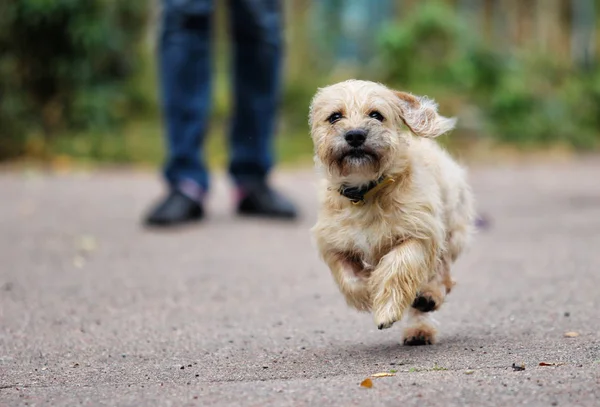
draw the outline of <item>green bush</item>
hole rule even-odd
[[[24,154],[34,139],[43,146],[56,132],[66,130],[104,130],[116,128],[142,100],[130,80],[140,71],[140,52],[149,13],[149,2],[108,0],[2,0],[0,7],[0,159]]]
[[[499,141],[519,145],[532,147],[557,143],[570,146],[576,149],[588,149],[596,147],[600,138],[600,122],[597,116],[600,112],[599,83],[600,76],[596,73],[576,72],[573,68],[562,66],[546,58],[522,59],[518,68],[505,71],[499,83],[484,105],[488,116],[490,131]]]
[[[381,37],[382,55],[385,61],[386,73],[386,80],[401,83],[414,85],[419,84],[425,84],[429,86],[450,85],[457,81],[454,67],[461,52],[460,46],[468,37],[457,19],[447,18],[454,10],[444,4],[426,2],[424,6],[419,8],[416,15],[398,25],[394,25],[384,30]]]
[[[468,30],[468,26],[452,7],[437,2],[422,2],[414,14],[397,26],[382,32],[380,45],[387,70],[383,74],[383,79],[389,83],[417,93],[425,93],[437,99],[444,108],[455,109],[449,114],[460,114],[461,109],[476,106],[483,116],[483,124],[480,129],[482,135],[492,135],[498,142],[526,146],[539,146],[559,143],[579,149],[596,147],[600,139],[600,75],[598,71],[582,72],[573,67],[555,60],[526,53],[504,54],[481,41],[477,34]]]

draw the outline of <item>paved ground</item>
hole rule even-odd
[[[281,174],[276,181],[300,202],[305,217],[297,226],[232,218],[227,185],[219,181],[210,205],[211,218],[201,226],[160,233],[145,231],[138,224],[140,215],[161,190],[154,174],[103,172],[86,176],[74,174],[58,176],[12,173],[0,175],[0,405],[90,405],[353,406],[511,406],[599,406],[600,398],[600,159],[568,164],[473,170],[472,178],[481,210],[492,217],[491,229],[481,232],[471,250],[456,266],[457,287],[438,316],[441,326],[440,344],[429,347],[408,348],[400,345],[400,327],[378,332],[370,317],[348,309],[312,248],[308,230],[316,219],[312,172]],[[358,383],[373,373],[397,370],[396,377],[373,379],[373,389],[361,388]],[[568,330],[580,333],[576,338],[563,337]],[[525,365],[525,371],[513,371],[512,364]],[[539,366],[540,362],[563,363],[559,366]]]

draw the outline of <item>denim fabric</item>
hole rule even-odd
[[[193,180],[205,190],[209,190],[209,178],[204,157],[204,141],[211,105],[211,24],[214,7],[212,0],[163,0],[159,46],[159,75],[168,151],[164,171],[168,184],[175,185],[185,180]],[[228,0],[233,54],[232,78],[234,95],[231,125],[229,132],[230,161],[228,171],[238,185],[264,180],[273,165],[272,147],[280,89],[281,64],[283,48],[282,35],[282,14],[278,0]]]

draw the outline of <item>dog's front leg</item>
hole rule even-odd
[[[433,267],[436,253],[431,241],[425,241],[414,239],[408,239],[384,255],[374,270],[369,280],[374,318],[379,330],[388,328],[401,319],[405,310],[412,304],[419,289],[423,283],[427,281]]]
[[[329,268],[338,286],[340,291],[344,296],[348,305],[353,307],[360,311],[370,311],[371,305],[370,293],[368,283],[369,276],[372,270],[362,262],[360,258],[355,255],[350,253],[334,252],[323,252],[322,256]]]

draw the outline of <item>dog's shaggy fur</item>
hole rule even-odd
[[[381,84],[365,81],[349,80],[320,89],[311,101],[309,123],[315,150],[315,163],[323,178],[320,190],[320,208],[318,220],[312,231],[321,257],[330,269],[334,279],[349,305],[359,310],[372,312],[378,329],[388,328],[406,315],[408,324],[404,332],[404,343],[408,345],[429,344],[435,342],[436,330],[430,313],[439,308],[455,283],[450,274],[450,267],[467,245],[473,229],[474,209],[473,197],[464,170],[432,139],[454,128],[455,120],[438,115],[437,104],[430,99],[392,90]],[[394,180],[380,189],[362,205],[357,205],[339,192],[342,187],[361,187],[383,176]],[[366,133],[364,144],[353,148],[345,137],[350,130]]]

